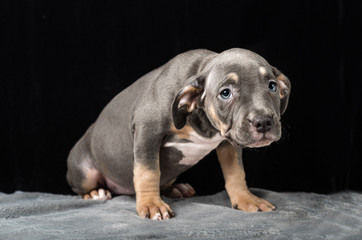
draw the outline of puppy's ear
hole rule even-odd
[[[290,92],[291,90],[291,85],[289,79],[275,67],[272,67],[273,72],[278,83],[280,96],[280,101],[281,99],[280,106],[280,114],[283,114],[286,110],[288,104]]]
[[[172,119],[174,126],[178,129],[183,128],[186,123],[186,119],[187,115],[191,114],[196,108],[200,106],[202,100],[201,97],[204,91],[205,80],[204,76],[198,76],[187,85],[179,91],[174,100],[172,106]]]

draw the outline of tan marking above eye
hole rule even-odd
[[[228,79],[230,79],[234,81],[236,84],[239,80],[239,79],[238,75],[234,72],[232,72],[227,75],[228,77]]]
[[[268,73],[267,72],[266,68],[261,66],[260,68],[259,66],[259,71],[262,76],[264,76]]]

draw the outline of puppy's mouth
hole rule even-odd
[[[267,146],[271,144],[271,143],[275,141],[275,139],[267,134],[263,134],[263,136],[257,138],[260,138],[258,139],[253,142],[249,144],[245,145],[245,147],[252,148],[257,148]]]
[[[227,136],[227,140],[233,145],[236,146],[240,146],[250,148],[255,148],[264,147],[270,145],[272,142],[277,141],[280,139],[276,136],[272,134],[268,133],[255,133],[247,140],[238,138],[238,136],[231,138],[229,134],[229,136]]]

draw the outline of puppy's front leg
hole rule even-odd
[[[216,148],[218,158],[222,169],[225,181],[225,187],[228,193],[233,208],[249,212],[266,211],[271,211],[275,209],[275,208],[272,204],[265,200],[257,197],[249,192],[245,179],[245,174],[242,163],[242,148],[236,148],[229,143],[225,141]]]
[[[160,173],[159,169],[155,170],[152,170],[143,165],[137,162],[134,167],[134,184],[136,195],[136,204],[137,212],[141,217],[148,218],[155,220],[169,219],[169,218],[174,216],[173,212],[167,204],[163,202],[160,196]]]
[[[170,207],[161,199],[160,192],[160,181],[159,154],[160,144],[161,140],[157,138],[157,134],[149,134],[145,131],[136,131],[134,141],[134,155],[135,159],[133,171],[134,176],[133,180],[136,194],[136,208],[139,216],[156,220],[168,219],[174,216],[174,215]]]

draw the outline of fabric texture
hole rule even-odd
[[[78,196],[28,192],[16,192],[12,194],[0,193],[0,239],[146,239],[299,239],[362,239],[362,194],[354,192],[345,192],[328,195],[323,195],[311,193],[281,193],[257,189],[252,189],[253,193],[271,202],[278,207],[275,211],[267,213],[248,213],[232,209],[226,191],[209,196],[202,196],[185,199],[174,199],[164,198],[176,214],[175,218],[163,221],[154,221],[138,217],[135,210],[135,198],[131,196],[118,196],[109,201],[83,200]]]

